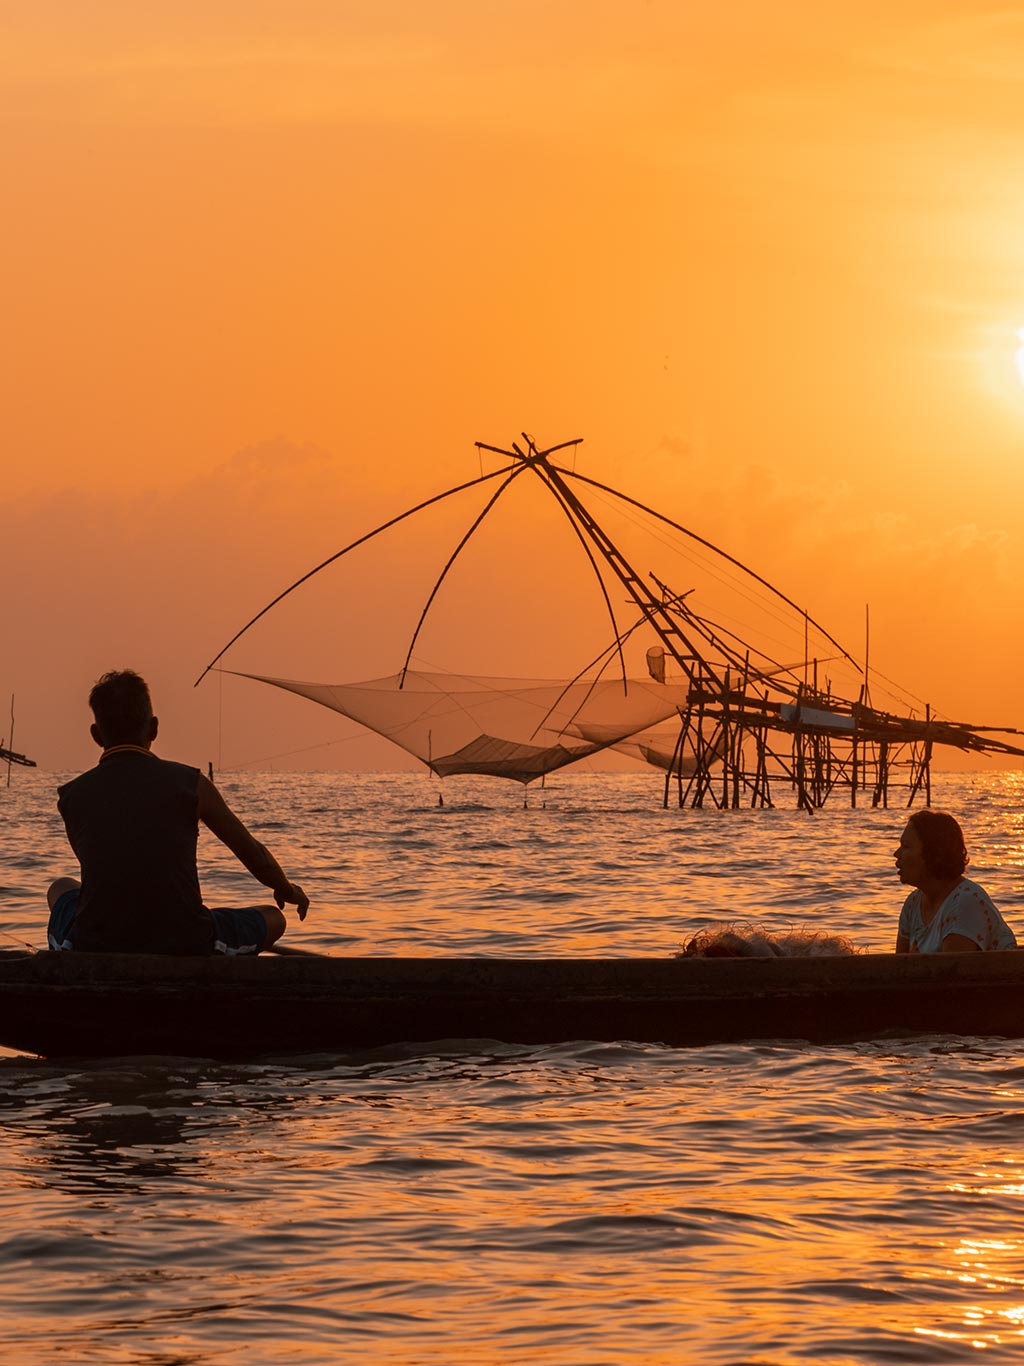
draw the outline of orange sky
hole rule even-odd
[[[545,444],[582,435],[577,467],[661,509],[751,563],[858,649],[871,603],[872,663],[953,718],[1024,726],[1018,610],[1024,574],[1024,391],[1014,361],[1024,323],[1023,14],[1006,5],[860,0],[682,5],[673,0],[493,0],[148,3],[23,0],[0,9],[0,182],[5,190],[2,391],[7,453],[0,490],[0,715],[17,694],[17,744],[52,769],[91,762],[84,695],[104,668],[134,666],[149,676],[164,725],[163,753],[226,766],[337,740],[281,765],[390,767],[401,756],[332,715],[235,681],[190,684],[213,653],[276,591],[355,535],[479,470],[473,440],[509,443],[525,428]],[[529,498],[477,552],[459,624],[457,585],[428,660],[446,668],[570,674],[595,653],[576,600],[572,545]],[[289,676],[349,681],[397,669],[426,591],[472,509],[394,541],[375,567],[325,581],[227,663]],[[498,640],[482,640],[480,617],[500,618]],[[546,588],[553,602],[536,615],[529,596]]]

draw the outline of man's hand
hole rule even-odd
[[[300,922],[305,920],[309,904],[309,899],[300,887],[289,882],[285,882],[274,888],[274,899],[279,909],[283,910],[286,904],[292,904],[296,905]]]

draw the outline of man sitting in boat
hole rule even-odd
[[[956,819],[947,813],[924,809],[915,813],[908,822],[894,855],[900,881],[916,889],[907,897],[900,915],[896,947],[896,953],[951,953],[1015,949],[1015,936],[982,886],[963,876],[969,861],[962,830]]]
[[[301,888],[290,881],[270,852],[252,836],[212,783],[199,769],[156,757],[150,750],[159,730],[146,681],[132,671],[106,673],[93,687],[88,701],[95,718],[90,734],[103,751],[96,766],[59,788],[58,805],[72,849],[80,862],[81,880],[58,878],[48,889],[50,948],[61,950],[199,955],[258,953],[278,940],[285,931],[284,905],[294,905],[302,921],[310,902]],[[199,820],[227,846],[253,876],[273,892],[275,904],[214,911],[204,906],[196,867]]]

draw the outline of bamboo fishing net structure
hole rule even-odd
[[[244,625],[210,662],[197,684],[251,627],[304,583],[356,548],[435,503],[478,485],[500,481],[451,554],[426,600],[399,673],[359,684],[307,683],[260,674],[245,674],[348,715],[412,753],[440,776],[471,772],[506,777],[526,784],[592,753],[614,746],[664,773],[664,802],[693,807],[771,807],[782,788],[794,792],[798,806],[812,812],[833,798],[885,807],[899,795],[907,805],[931,802],[931,766],[936,745],[976,754],[1024,756],[1013,727],[989,727],[938,719],[928,705],[900,710],[872,705],[868,670],[805,610],[746,564],[664,514],[555,460],[578,439],[541,450],[527,434],[508,449],[477,441],[477,450],[499,458],[499,467],[409,509],[349,544],[296,580]],[[609,620],[612,645],[593,663],[597,676],[562,681],[426,674],[412,668],[413,650],[428,613],[458,556],[503,494],[519,479],[535,476],[565,516],[589,566]],[[675,590],[651,571],[645,577],[591,509],[594,499],[647,519],[662,533],[682,540],[803,625],[803,659],[785,663],[749,631],[714,620],[706,608],[698,611],[696,589]],[[647,636],[647,679],[628,678],[624,644],[641,631]],[[612,591],[624,590],[634,620],[625,628],[617,618]],[[838,665],[850,681],[845,689],[831,682]],[[603,677],[615,664],[617,680]]]

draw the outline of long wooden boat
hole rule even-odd
[[[295,1051],[345,1051],[455,1039],[492,1039],[517,1044],[543,1044],[583,1039],[648,1041],[680,1046],[763,1038],[829,1041],[875,1037],[892,1032],[927,1032],[1024,1037],[1024,953],[1023,949],[999,953],[922,956],[871,955],[793,959],[698,959],[368,958],[304,956],[211,958],[0,952],[0,1046],[43,1056],[159,1054],[232,1058]]]

